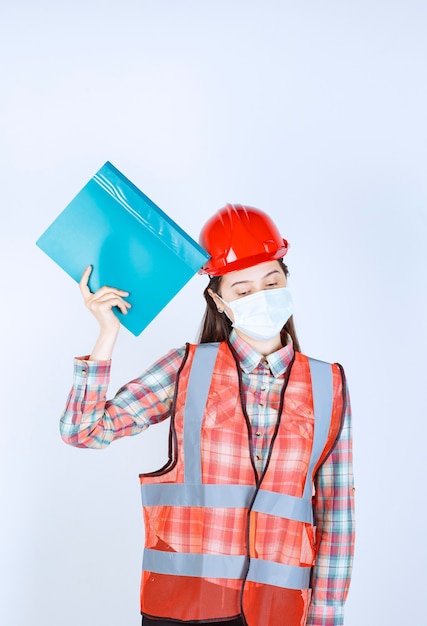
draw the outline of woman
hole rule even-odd
[[[112,400],[106,400],[111,355],[120,325],[113,308],[128,312],[127,292],[105,286],[93,294],[87,286],[91,268],[87,268],[80,283],[83,299],[100,324],[100,334],[90,357],[76,358],[74,383],[61,423],[61,436],[70,445],[103,448],[116,438],[141,432],[151,425],[171,416],[169,460],[159,471],[140,476],[146,536],[141,587],[141,610],[144,626],[171,626],[175,624],[218,624],[260,626],[338,626],[343,624],[343,607],[349,586],[354,544],[350,408],[342,366],[315,361],[301,354],[292,319],[292,305],[287,284],[287,267],[282,261],[289,247],[267,214],[250,207],[228,205],[216,213],[201,230],[200,243],[211,256],[202,271],[211,277],[204,293],[207,304],[199,343],[170,351],[143,374],[120,389]]]

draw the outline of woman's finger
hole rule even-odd
[[[104,304],[107,304],[107,308],[113,299],[119,301],[124,302],[130,307],[123,298],[129,296],[128,292],[123,291],[111,288],[104,287],[85,298],[85,303],[88,308],[103,307]]]
[[[92,267],[90,264],[85,270],[83,274],[79,283],[79,286],[84,299],[87,299],[92,293],[89,288],[88,285],[89,278],[92,271]]]
[[[106,295],[112,294],[116,294],[120,296],[125,296],[129,295],[129,292],[113,287],[107,286],[103,286],[95,292],[94,296],[98,298],[98,297],[102,297]]]
[[[127,302],[117,295],[111,293],[102,297],[103,298],[95,299],[94,297],[89,299],[86,304],[89,310],[96,315],[104,314],[111,311],[114,307],[118,307],[123,314],[126,314],[128,309],[131,308],[131,304]]]

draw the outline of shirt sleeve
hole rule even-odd
[[[91,361],[87,356],[74,359],[74,371],[73,384],[60,420],[60,431],[62,439],[68,444],[78,447],[91,448],[104,448],[120,437],[136,435],[148,427],[169,417],[173,400],[177,375],[185,354],[185,347],[169,352],[141,375],[119,389],[113,399],[107,401],[107,394],[110,375],[111,361]]]
[[[352,441],[351,410],[347,385],[346,387],[343,426],[338,440],[332,452],[318,472],[316,482],[316,493],[314,499],[314,509],[317,527],[317,554],[312,573],[312,596],[306,626],[342,626],[344,622],[344,605],[349,589],[354,550],[354,484],[352,464]]]

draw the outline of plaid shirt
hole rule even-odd
[[[66,443],[80,447],[103,448],[118,438],[137,434],[170,416],[177,374],[186,351],[183,347],[171,351],[140,376],[121,388],[113,399],[106,400],[110,368],[110,362],[89,361],[86,356],[74,360],[74,381],[60,425],[62,437]],[[312,599],[306,624],[310,626],[341,626],[344,622],[343,609],[349,586],[354,549],[354,493],[352,467],[351,413],[348,394],[344,423],[339,439],[333,451],[317,473],[314,503],[318,542],[316,563],[312,573]],[[236,352],[241,366],[246,408],[252,424],[254,456],[258,471],[262,471],[267,457],[272,433],[277,419],[277,410],[283,377],[293,358],[294,350],[290,343],[265,358],[256,352],[233,331],[230,336],[230,341]]]

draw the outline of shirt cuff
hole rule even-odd
[[[111,360],[105,361],[99,361],[89,360],[89,356],[83,356],[74,358],[74,384],[78,386],[94,387],[92,386],[101,387],[108,386],[110,376]]]
[[[312,603],[309,608],[306,626],[344,626],[344,608],[342,604],[326,605]]]

